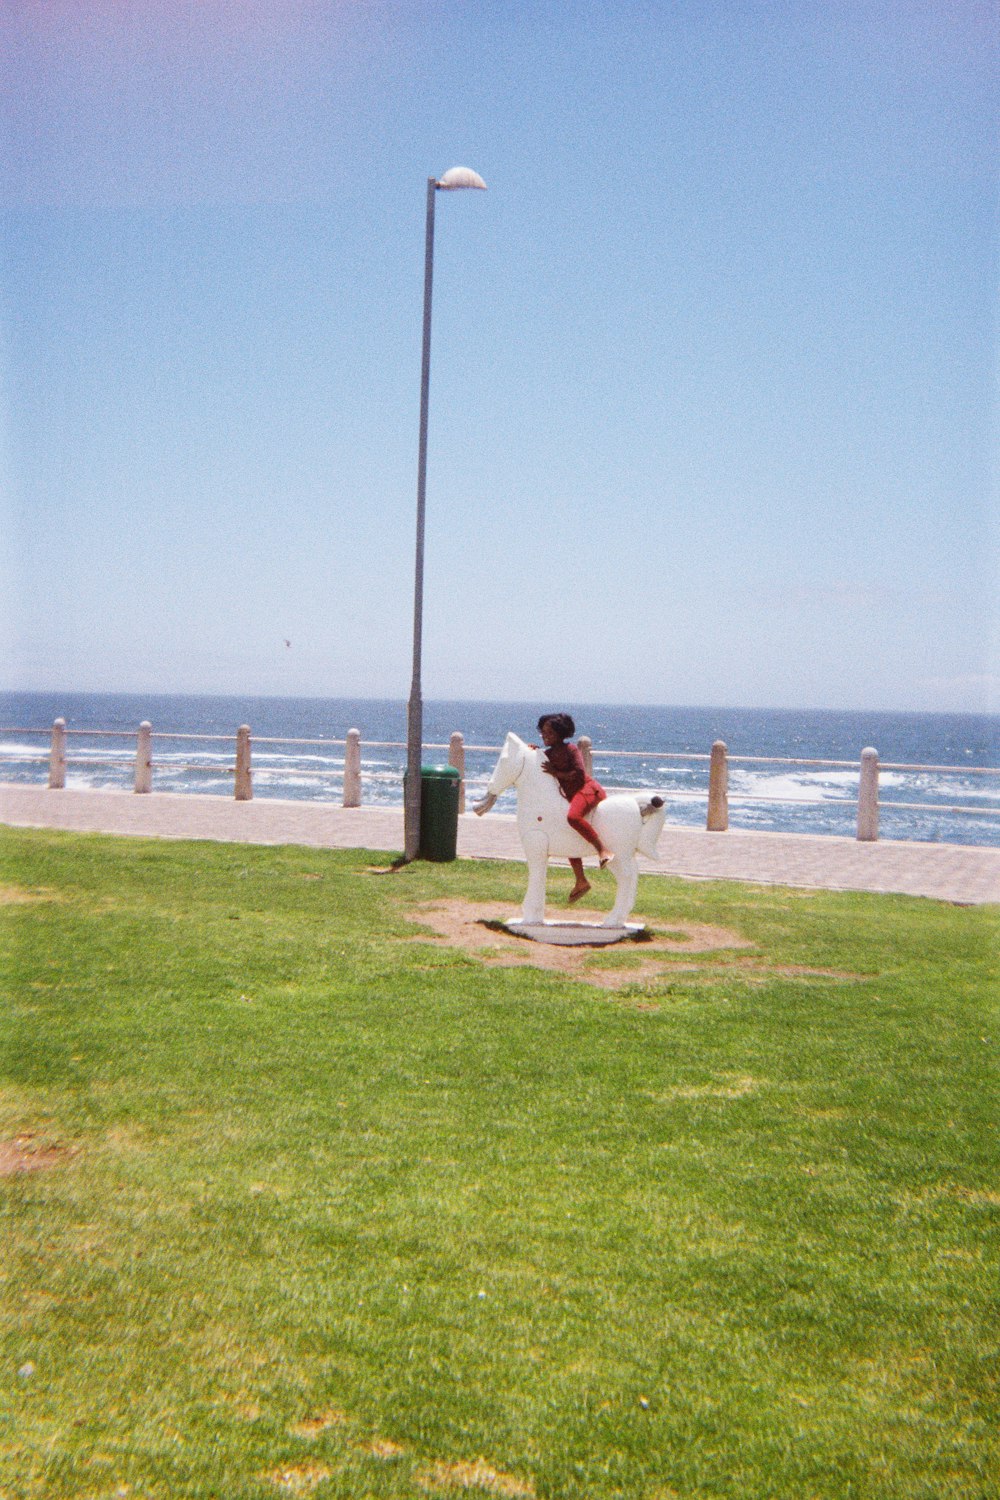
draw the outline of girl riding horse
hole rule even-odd
[[[537,724],[547,753],[541,768],[556,779],[562,796],[569,802],[567,821],[576,832],[596,849],[602,870],[614,857],[586,818],[606,797],[606,792],[598,782],[588,775],[580,750],[569,738],[576,732],[572,716],[562,712],[542,714]],[[575,877],[575,884],[568,898],[569,904],[580,900],[592,887],[584,875],[582,859],[571,856],[569,862]]]

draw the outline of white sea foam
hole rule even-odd
[[[799,773],[749,772],[740,768],[734,770],[730,777],[730,794],[736,798],[740,795],[771,798],[786,802],[818,802],[835,797],[842,800],[855,791],[858,779],[855,775],[853,787],[850,782],[816,773]]]
[[[48,757],[49,749],[48,742],[40,736],[34,743],[9,740],[0,740],[0,752],[4,757],[32,759],[42,756]]]

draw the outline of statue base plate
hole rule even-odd
[[[514,918],[503,924],[514,935],[545,943],[561,945],[575,945],[606,946],[635,936],[645,931],[645,925],[641,923],[629,923],[613,926],[577,921],[546,920],[542,922],[527,922],[521,918]]]

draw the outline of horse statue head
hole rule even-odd
[[[488,808],[476,803],[475,812],[480,813],[489,810],[501,794],[512,786],[516,785],[524,770],[527,756],[533,753],[530,746],[513,732],[508,732],[498,760],[488,783],[485,801],[488,802]]]

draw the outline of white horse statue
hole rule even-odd
[[[488,784],[486,797],[473,808],[480,817],[491,809],[501,793],[513,785],[517,792],[517,823],[529,870],[528,886],[522,909],[523,924],[544,924],[547,863],[550,857],[582,857],[594,853],[592,848],[567,822],[567,804],[554,777],[541,769],[546,751],[531,747],[511,731],[507,736],[499,759]],[[660,797],[644,799],[629,794],[612,794],[599,804],[590,816],[590,822],[614,857],[609,867],[617,882],[616,902],[600,926],[624,928],[636,898],[638,883],[637,851],[653,859],[667,811]]]

